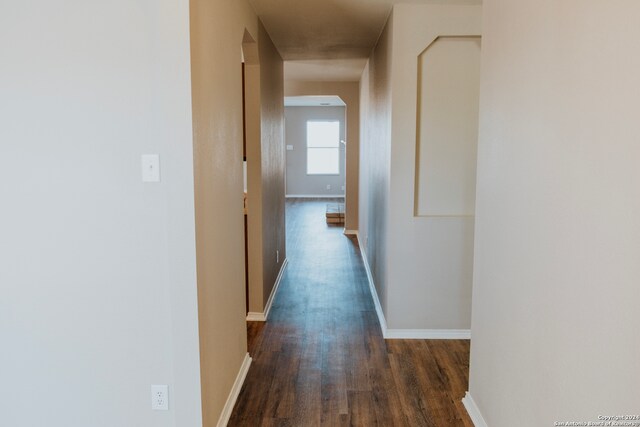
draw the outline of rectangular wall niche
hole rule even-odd
[[[470,216],[475,214],[475,195],[479,102],[480,60],[480,37],[439,37],[418,56],[418,91],[416,159],[415,216]]]

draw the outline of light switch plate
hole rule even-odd
[[[286,150],[289,151],[293,151],[294,149],[293,145],[286,145]]]
[[[145,154],[141,156],[142,180],[144,182],[160,182],[160,169],[159,154]]]

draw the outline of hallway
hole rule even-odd
[[[288,199],[287,204],[287,247],[289,263],[267,322],[251,322],[248,327],[249,349],[253,361],[228,426],[443,426],[472,426],[460,400],[468,388],[469,341],[407,340],[383,340],[357,242],[343,235],[341,226],[328,226],[323,218],[327,200]]]

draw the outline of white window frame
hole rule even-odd
[[[319,120],[315,119],[313,120],[307,120],[306,125],[306,140],[305,144],[306,148],[306,174],[309,176],[337,176],[341,175],[341,152],[340,139],[341,125],[340,120]],[[338,129],[337,140],[337,144],[335,147],[331,146],[323,147],[309,147],[309,125],[312,123],[337,123]],[[334,173],[330,172],[324,172],[318,173],[309,171],[309,156],[310,150],[335,150],[338,157],[337,168],[337,172]]]

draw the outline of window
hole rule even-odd
[[[340,171],[340,121],[307,121],[307,175],[339,175]]]

